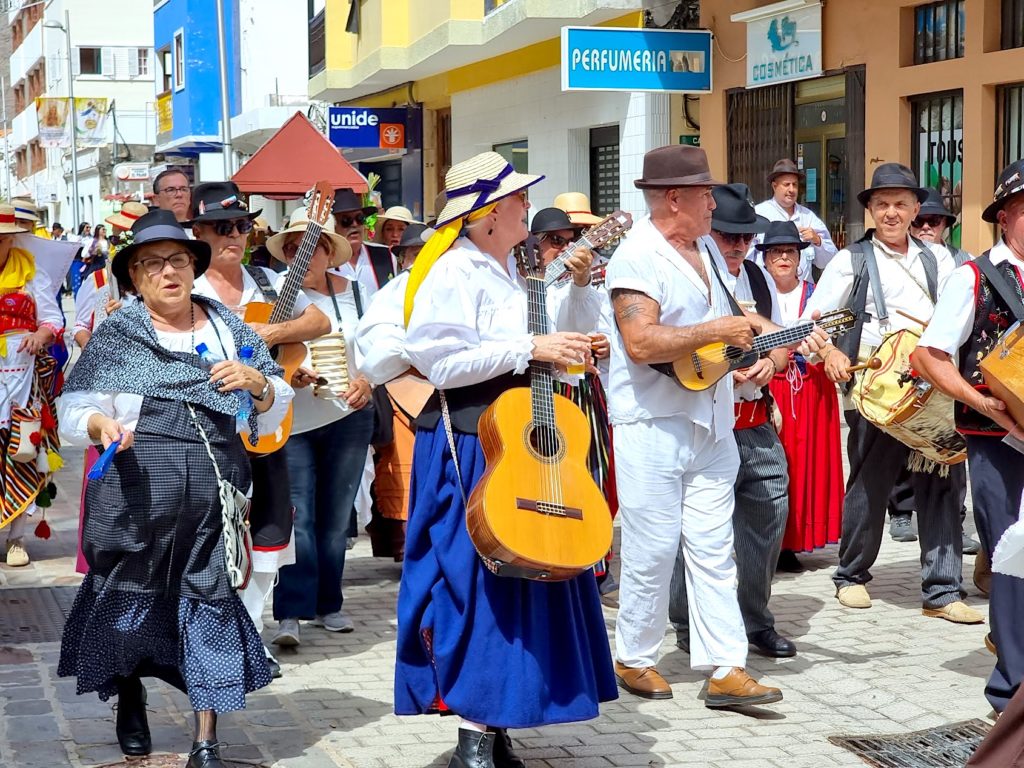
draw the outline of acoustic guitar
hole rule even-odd
[[[612,541],[612,520],[605,497],[587,467],[591,431],[586,416],[573,402],[553,392],[553,364],[533,361],[530,366],[530,387],[509,389],[484,411],[478,422],[479,437],[486,460],[486,471],[470,495],[467,512],[467,530],[479,553],[495,563],[498,574],[548,581],[565,580],[581,574],[605,556]],[[546,305],[547,273],[534,263],[526,268],[529,332],[540,335],[550,332]],[[612,220],[601,235],[586,238],[592,248],[622,233],[622,221]],[[580,242],[568,245],[556,258],[564,272],[564,262]]]
[[[576,249],[583,247],[593,250],[600,248],[623,237],[632,225],[632,215],[621,210],[617,210],[585,231],[578,240],[567,245],[546,267],[543,274],[545,287],[549,287],[559,281],[567,272],[566,261],[574,254]],[[592,267],[592,276],[595,272],[596,267]]]
[[[323,228],[331,214],[333,202],[333,189],[328,181],[320,181],[313,188],[307,210],[308,224],[294,259],[290,265],[283,285],[274,303],[252,302],[246,306],[244,321],[248,323],[277,324],[291,319],[296,299],[300,291]],[[300,341],[276,345],[271,351],[272,356],[284,370],[282,378],[289,382],[305,360],[307,352],[306,345]],[[290,436],[293,417],[293,406],[289,404],[287,412],[279,427],[274,433],[260,437],[256,446],[251,446],[246,438],[244,444],[251,453],[264,455],[279,450],[287,441]]]
[[[673,363],[653,366],[674,379],[685,388],[692,391],[702,391],[711,387],[729,373],[751,366],[765,353],[776,348],[789,346],[798,343],[808,337],[816,325],[835,336],[845,333],[855,327],[856,319],[850,309],[839,309],[821,316],[818,321],[802,321],[780,330],[755,337],[750,352],[720,342],[706,345]]]

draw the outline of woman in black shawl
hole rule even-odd
[[[191,295],[193,279],[209,266],[209,246],[189,239],[170,213],[159,209],[140,218],[133,227],[134,241],[116,254],[111,268],[121,284],[136,291],[141,300],[122,308],[100,326],[71,373],[59,407],[61,434],[70,443],[98,444],[101,450],[121,440],[106,476],[88,483],[82,546],[89,568],[64,631],[58,674],[77,677],[77,693],[96,691],[103,700],[118,695],[117,738],[124,754],[143,755],[152,751],[141,677],[156,676],[186,692],[196,713],[195,738],[186,768],[221,768],[215,730],[217,713],[244,708],[245,694],[268,684],[271,679],[260,638],[231,584],[226,567],[220,499],[213,459],[225,480],[244,492],[250,485],[249,463],[236,424],[240,420],[253,437],[276,430],[293,395],[260,338],[220,303]],[[195,352],[202,343],[221,361],[210,367]],[[248,419],[238,419],[243,391],[251,397]],[[247,365],[236,360],[243,345],[255,350]]]

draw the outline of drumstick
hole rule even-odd
[[[846,373],[850,374],[867,369],[876,370],[880,368],[882,364],[881,358],[874,357],[865,363],[851,366],[846,369]]]
[[[900,310],[895,310],[896,313],[902,316],[923,327],[927,327],[928,323]]]

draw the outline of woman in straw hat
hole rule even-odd
[[[28,517],[34,513],[38,496],[46,494],[44,490],[51,472],[60,468],[53,399],[57,367],[48,350],[51,343],[63,333],[63,319],[55,300],[58,286],[38,267],[32,253],[15,245],[15,235],[29,231],[15,221],[14,206],[0,203],[0,370],[0,459],[0,529],[7,528],[6,559],[8,567],[28,566],[30,559],[23,542]]]
[[[424,222],[417,221],[410,210],[403,206],[392,206],[377,217],[377,233],[375,239],[378,243],[391,247],[398,245],[406,228],[412,224],[420,225]]]
[[[98,329],[72,371],[60,403],[62,438],[76,445],[119,446],[105,476],[88,483],[83,545],[90,569],[65,625],[58,674],[77,677],[77,693],[96,691],[103,700],[118,695],[116,735],[126,755],[148,755],[152,747],[141,677],[158,677],[186,692],[195,713],[195,736],[186,768],[222,768],[215,728],[218,713],[244,708],[246,694],[269,684],[271,678],[260,638],[228,576],[220,478],[242,492],[250,486],[251,472],[239,431],[239,391],[252,396],[246,427],[254,435],[276,431],[294,394],[260,338],[221,303],[192,294],[194,278],[210,265],[210,246],[187,236],[170,211],[155,210],[135,223],[133,243],[115,255],[112,268],[117,280],[136,291],[141,299],[118,310]],[[195,352],[203,343],[222,360],[209,368]],[[235,359],[245,345],[254,351],[249,365]]]
[[[483,563],[466,532],[464,499],[486,468],[475,423],[482,409],[509,387],[529,385],[524,373],[532,360],[564,366],[584,363],[591,347],[587,335],[563,332],[534,336],[528,332],[526,292],[510,250],[526,237],[526,189],[544,177],[517,173],[498,153],[486,152],[454,166],[445,177],[447,202],[437,219],[437,231],[417,258],[406,290],[407,352],[412,364],[446,395],[453,435],[448,436],[436,393],[418,418],[405,562],[398,604],[399,625],[395,696],[398,715],[450,711],[464,718],[450,768],[524,765],[512,752],[506,730],[596,718],[599,702],[617,698],[606,632],[593,572],[569,581],[549,583],[495,576]]]
[[[358,286],[332,271],[349,261],[353,252],[347,240],[334,232],[334,217],[329,217],[317,241],[303,285],[304,296],[330,319],[330,333],[310,341],[306,364],[297,373],[295,383],[303,388],[296,393],[292,434],[283,450],[287,462],[291,501],[294,511],[295,562],[281,568],[272,606],[279,628],[272,642],[282,647],[299,645],[299,619],[311,619],[331,633],[352,631],[352,622],[342,611],[342,585],[349,521],[373,427],[369,381],[354,369],[351,344],[358,321]],[[305,206],[292,213],[288,228],[268,239],[266,246],[273,257],[291,267],[309,223]]]

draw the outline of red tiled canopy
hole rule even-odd
[[[329,142],[301,112],[296,112],[231,178],[243,192],[278,199],[292,199],[301,197],[320,180],[327,180],[333,188],[351,188],[358,193],[367,192],[367,183],[363,176],[341,156],[340,150]]]

